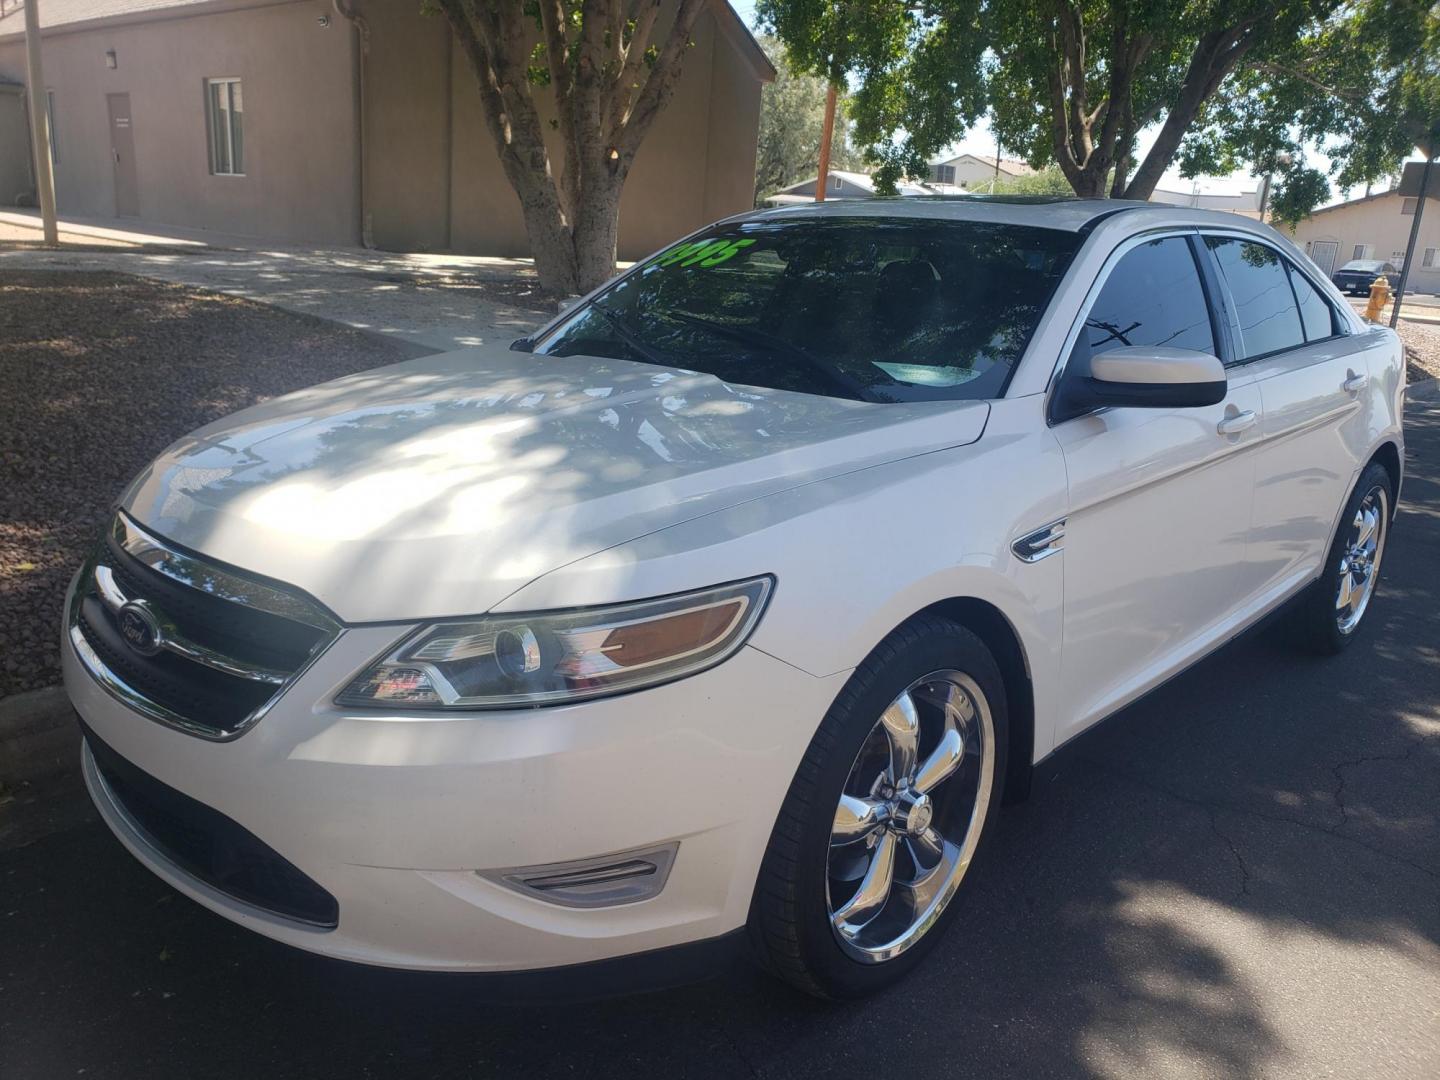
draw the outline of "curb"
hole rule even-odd
[[[73,770],[79,758],[79,730],[73,709],[62,687],[53,686],[0,699],[0,785],[15,786]]]
[[[1430,401],[1440,399],[1440,378],[1431,378],[1407,385],[1405,392],[1406,401]]]

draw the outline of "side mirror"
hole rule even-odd
[[[1053,410],[1058,421],[1098,408],[1112,406],[1164,408],[1189,408],[1216,404],[1224,400],[1228,389],[1224,367],[1217,357],[1204,352],[1161,346],[1125,346],[1090,357],[1088,374],[1069,370],[1063,375]]]

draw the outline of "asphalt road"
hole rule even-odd
[[[1341,658],[1321,661],[1292,653],[1275,623],[1248,635],[1087,736],[1038,799],[1003,813],[992,847],[973,871],[960,921],[919,975],[883,996],[843,1007],[813,1002],[744,969],[707,985],[597,1004],[500,1005],[470,980],[358,969],[300,954],[242,931],[177,895],[133,861],[63,785],[22,809],[31,819],[11,834],[31,841],[0,854],[0,1074],[8,1080],[61,1077],[225,1078],[640,1077],[1108,1077],[1131,1076],[1440,1077],[1440,408],[1410,412],[1410,474],[1365,637]]]

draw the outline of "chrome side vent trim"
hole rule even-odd
[[[653,898],[663,890],[679,846],[677,842],[654,848],[577,861],[482,873],[484,877],[546,902],[570,908],[599,908],[634,903]]]
[[[1016,557],[1027,563],[1035,563],[1063,550],[1066,519],[1059,519],[1014,541],[1011,548]]]

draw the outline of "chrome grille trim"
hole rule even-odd
[[[246,680],[282,686],[289,677],[289,672],[243,663],[189,640],[165,613],[146,601],[136,600],[145,605],[155,619],[161,631],[157,646],[192,661]],[[113,573],[108,566],[98,563],[93,571],[97,593],[102,601],[113,612],[117,612],[126,604],[132,601],[115,581]]]
[[[143,596],[130,597],[107,562],[115,561],[103,542],[75,576],[67,606],[67,633],[76,658],[100,687],[128,708],[162,724],[210,741],[228,741],[242,734],[266,715],[287,688],[297,681],[343,632],[343,625],[315,602],[172,547],[120,513],[111,527],[110,537],[126,554],[182,586],[322,632],[295,670],[283,670],[250,662],[194,641],[166,612]],[[234,723],[212,723],[178,712],[130,683],[88,638],[82,607],[96,600],[110,616],[127,606],[143,606],[159,628],[156,653],[172,655],[206,669],[270,691],[269,696]]]
[[[117,513],[113,527],[113,536],[122,548],[139,561],[181,584],[331,633],[339,631],[340,624],[315,603],[261,582],[247,578],[169,546],[139,526],[122,511]]]

